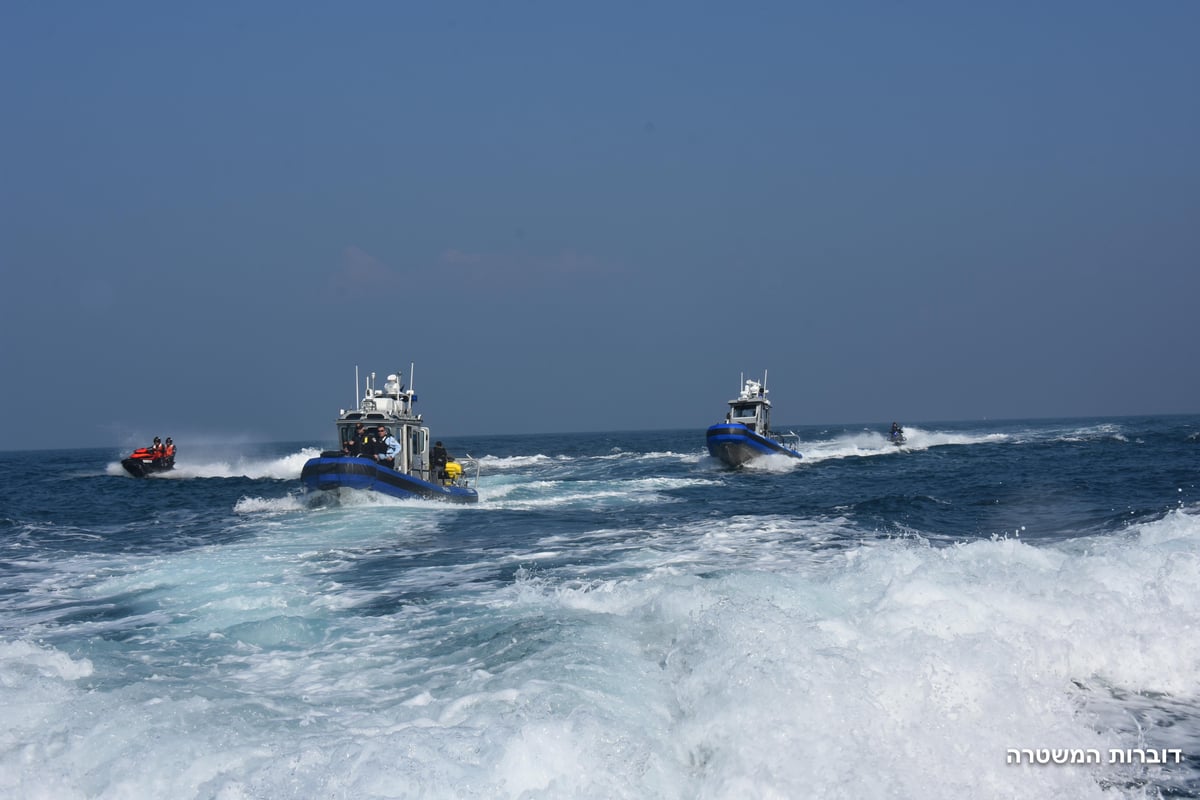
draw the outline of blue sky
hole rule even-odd
[[[768,372],[777,425],[1198,412],[1197,301],[1200,280],[1200,3],[1180,2],[942,3],[211,3],[7,3],[0,7],[0,370],[0,449],[125,445],[154,435],[280,441],[332,439],[334,414],[353,400],[354,371],[415,370],[420,409],[440,436],[703,427],[721,418],[741,376]]]

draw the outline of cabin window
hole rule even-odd
[[[756,411],[755,407],[751,406],[745,407],[736,407],[734,410],[734,418],[752,418],[756,415],[755,411]]]

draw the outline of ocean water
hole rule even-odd
[[[337,504],[313,504],[299,490],[300,465],[329,442],[232,447],[181,441],[176,472],[139,481],[121,473],[119,449],[0,453],[0,796],[8,798],[850,798],[1097,798],[1200,797],[1200,416],[914,424],[900,450],[885,442],[885,426],[798,427],[805,460],[763,461],[733,472],[707,457],[702,430],[447,439],[451,451],[481,458],[480,502],[472,507],[354,495]]]

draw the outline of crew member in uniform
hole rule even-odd
[[[395,467],[395,459],[399,455],[401,447],[397,439],[384,426],[380,426],[377,430],[378,438],[378,446],[381,450],[376,456],[376,460],[387,466]]]
[[[434,476],[442,483],[445,479],[445,466],[450,457],[442,443],[439,439],[435,444],[431,452],[431,459]]]

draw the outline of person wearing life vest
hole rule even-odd
[[[156,436],[153,441],[152,447],[150,449],[153,459],[157,461],[163,457],[165,453],[165,448],[160,438]]]
[[[376,454],[376,460],[385,465],[394,467],[396,458],[400,451],[401,447],[397,439],[383,426],[379,426],[377,430],[380,452]]]
[[[176,450],[172,437],[167,437],[165,441],[163,458],[165,463],[169,464],[173,464]]]
[[[362,422],[356,423],[353,439],[353,448],[350,455],[361,457],[373,457],[376,453],[376,444],[374,439]]]

